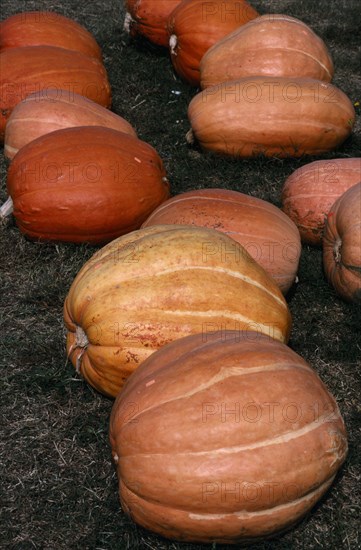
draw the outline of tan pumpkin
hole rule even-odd
[[[169,196],[169,185],[161,159],[152,146],[123,132],[99,126],[83,126],[58,130],[40,137],[24,146],[13,159],[8,170],[7,188],[13,203],[13,213],[20,231],[30,238],[45,241],[86,242],[94,244],[107,242],[121,235],[138,228],[154,209]]]
[[[127,11],[124,23],[124,28],[131,36],[135,36],[139,35],[143,36],[153,43],[164,47],[168,47],[169,37],[167,27],[167,23],[168,17],[175,7],[179,4],[181,0],[125,0],[125,6]]]
[[[328,213],[323,241],[323,261],[325,273],[329,282],[340,296],[348,301],[361,304],[361,181],[341,195],[333,205]]]
[[[209,227],[225,233],[244,247],[247,251],[274,279],[284,294],[289,290],[295,279],[298,267],[301,249],[300,235],[296,226],[280,209],[268,202],[236,191],[221,189],[201,189],[183,193],[171,198],[155,209],[141,227],[147,227],[158,224],[179,224]]]
[[[136,131],[126,120],[97,103],[71,91],[58,89],[48,89],[30,95],[16,105],[9,118],[6,126],[4,144],[4,152],[6,157],[10,159],[26,144],[43,135],[63,128],[79,126],[102,126],[115,129],[136,137]]]
[[[200,74],[199,67],[201,59],[208,49],[219,40],[237,28],[258,16],[257,11],[244,0],[214,0],[208,3],[203,0],[183,0],[170,15],[168,20],[169,44],[171,59],[176,73],[183,79],[195,86],[200,85]]]
[[[337,148],[351,134],[355,118],[355,111],[351,101],[341,90],[331,84],[312,79],[301,78],[293,79],[285,78],[259,77],[255,76],[227,82],[207,88],[193,98],[189,104],[188,115],[193,131],[187,135],[190,142],[195,137],[203,148],[215,152],[238,157],[250,157],[258,155],[285,157],[298,157],[308,154],[320,154]]]
[[[338,158],[327,160],[320,160],[309,163],[294,171],[285,181],[282,192],[282,209],[296,224],[300,233],[302,242],[313,245],[321,246],[325,220],[332,205],[345,191],[361,180],[361,157],[357,158]]]
[[[111,92],[106,70],[101,62],[82,53],[51,46],[30,46],[28,47],[10,48],[0,52],[0,141],[3,141],[6,123],[15,105],[32,93],[50,89],[62,89],[83,95],[105,107],[110,107],[111,101]]]
[[[323,40],[313,32],[311,28],[298,19],[287,15],[279,14],[267,14],[256,18],[238,28],[213,45],[204,55],[200,64],[201,87],[205,88],[223,82],[251,76],[296,77],[308,77],[329,82],[333,78],[334,70],[331,56]]]
[[[131,377],[113,405],[110,422],[110,439],[113,459],[117,467],[121,508],[142,526],[170,539],[210,543],[243,543],[277,534],[292,526],[311,510],[331,485],[347,454],[347,436],[343,420],[335,400],[312,368],[298,355],[285,345],[257,333],[222,331],[205,338],[203,334],[193,335],[173,342],[150,356]]]
[[[52,11],[27,11],[12,15],[0,23],[0,51],[10,48],[14,48],[28,46],[52,46],[59,47],[80,52],[86,55],[102,60],[102,55],[101,50],[94,37],[87,29],[75,21],[69,18]]]
[[[158,225],[136,231],[113,241],[98,252],[81,269],[70,288],[64,307],[64,317],[67,330],[67,351],[75,367],[92,386],[109,396],[116,396],[127,378],[150,354],[171,341],[198,332],[208,333],[221,328],[252,329],[282,341],[287,341],[290,329],[290,314],[283,296],[275,283],[241,246],[229,237],[213,229],[184,226]]]

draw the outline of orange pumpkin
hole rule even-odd
[[[4,149],[5,156],[11,159],[24,145],[41,136],[59,129],[78,126],[103,126],[127,133],[136,137],[136,131],[127,121],[99,104],[69,90],[51,89],[28,95],[24,100],[17,104],[11,114],[7,123],[5,132]]]
[[[313,32],[311,28],[298,19],[283,14],[268,14],[259,17],[238,28],[213,45],[205,54],[200,62],[201,87],[205,88],[222,82],[234,80],[245,77],[257,76],[308,77],[328,82],[332,80],[334,70],[331,56],[323,40]]]
[[[101,50],[92,34],[81,25],[75,21],[57,13],[48,11],[29,11],[15,14],[9,17],[0,23],[0,51],[10,48],[14,48],[28,46],[54,46],[76,51],[101,60],[102,56]]]
[[[331,485],[347,454],[347,437],[344,423],[336,402],[316,373],[302,358],[285,345],[257,333],[234,331],[221,331],[205,338],[203,334],[196,334],[173,342],[150,356],[131,377],[113,405],[110,421],[110,439],[113,459],[117,467],[121,508],[142,526],[170,539],[210,543],[249,543],[255,539],[275,535],[292,526],[311,510]]]
[[[285,182],[282,192],[282,209],[292,219],[299,229],[302,242],[309,244],[321,246],[325,220],[330,208],[337,198],[361,179],[361,158],[334,158],[336,159],[314,161],[303,166],[292,173]]]
[[[125,4],[127,11],[124,23],[124,28],[132,36],[140,35],[145,37],[151,42],[161,46],[168,47],[169,37],[167,29],[167,21],[168,17],[175,7],[179,4],[181,0],[126,0]]]
[[[188,116],[193,130],[188,136],[189,141],[195,136],[203,148],[215,152],[238,157],[250,157],[258,155],[285,157],[299,157],[306,154],[319,154],[335,149],[351,134],[355,118],[355,111],[351,101],[341,90],[331,84],[312,79],[300,78],[291,79],[283,77],[277,78],[256,76],[227,82],[207,88],[192,99],[188,109]]]
[[[101,62],[82,53],[51,46],[31,46],[27,47],[9,48],[0,52],[0,64],[1,68],[0,81],[0,141],[3,141],[6,123],[15,105],[32,93],[50,89],[63,89],[83,95],[105,107],[110,107],[111,101],[111,92],[105,68]]]
[[[88,126],[63,129],[46,134],[24,146],[13,159],[8,171],[7,186],[13,205],[13,212],[20,230],[30,238],[46,241],[58,241],[104,243],[137,228],[161,202],[169,197],[169,188],[162,162],[157,153],[150,145],[128,134],[100,126]]]
[[[158,225],[135,231],[109,243],[84,265],[73,282],[64,305],[64,317],[67,329],[67,352],[78,371],[91,385],[108,396],[114,396],[119,392],[128,376],[152,353],[164,345],[178,338],[199,332],[208,333],[221,328],[251,329],[282,341],[288,341],[291,318],[286,302],[277,285],[249,255],[244,248],[229,237],[215,230],[201,227]]]
[[[348,301],[361,304],[361,181],[341,195],[333,205],[328,213],[323,241],[323,262],[327,279],[341,297]]]
[[[192,85],[198,86],[200,82],[200,74],[199,67],[201,59],[208,49],[219,40],[237,28],[258,16],[257,11],[244,0],[215,0],[208,2],[201,0],[183,0],[170,15],[168,21],[170,55],[176,73]]]
[[[284,294],[288,291],[295,279],[299,262],[301,247],[299,231],[293,222],[274,205],[266,201],[235,191],[220,189],[201,189],[180,194],[168,200],[154,210],[147,220],[143,223],[142,227],[147,227],[158,224],[182,224],[209,227],[223,232],[241,244],[258,263],[273,277]]]

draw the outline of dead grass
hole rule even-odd
[[[95,251],[89,246],[39,244],[27,241],[12,222],[1,230],[0,362],[1,428],[0,447],[2,499],[0,529],[0,547],[15,550],[41,549],[52,550],[86,549],[97,550],[153,549],[194,550],[202,546],[166,541],[134,525],[120,510],[117,494],[117,480],[111,463],[108,439],[108,418],[112,402],[96,393],[76,376],[71,365],[66,364],[62,307],[68,289],[79,268]],[[193,188],[220,186],[242,191],[279,204],[281,188],[286,177],[296,168],[312,159],[235,161],[204,154],[186,145],[184,137],[189,127],[186,115],[187,104],[196,91],[175,78],[167,54],[129,40],[122,31],[123,8],[120,0],[99,1],[2,0],[1,18],[26,9],[52,9],[76,19],[94,33],[102,48],[113,91],[113,110],[124,116],[136,127],[140,137],[153,145],[164,160],[174,194]],[[312,513],[294,529],[278,539],[249,546],[253,550],[335,548],[355,549],[359,547],[360,488],[360,414],[361,314],[359,306],[343,303],[328,285],[323,276],[320,250],[303,247],[298,283],[287,299],[294,319],[290,346],[312,364],[336,398],[347,425],[350,449],[347,460],[330,491]],[[257,0],[252,3],[262,12],[282,12],[301,18],[327,41],[335,61],[336,75],[334,82],[350,96],[353,102],[360,101],[359,45],[360,11],[358,0],[330,1],[280,0],[270,3]],[[333,156],[359,156],[361,149],[360,122],[359,118],[354,134]],[[5,198],[5,161],[1,155],[1,199]]]

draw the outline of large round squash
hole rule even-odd
[[[285,78],[259,77],[258,76],[227,82],[207,88],[192,99],[188,109],[188,116],[193,130],[187,137],[191,141],[194,135],[204,149],[237,157],[250,157],[262,154],[266,156],[289,157],[298,157],[308,154],[316,155],[335,149],[351,134],[355,118],[355,111],[351,101],[341,90],[331,84],[312,79],[301,78],[293,79]]]
[[[136,131],[126,120],[97,103],[69,90],[50,89],[31,94],[15,106],[6,125],[4,145],[4,155],[11,159],[26,144],[43,135],[59,129],[78,126],[103,126],[127,133],[136,137]]]
[[[175,7],[179,4],[181,0],[125,0],[125,6],[127,11],[124,23],[124,28],[131,36],[135,36],[139,35],[143,36],[153,43],[161,46],[168,47],[169,37],[167,26],[168,17]]]
[[[283,14],[268,14],[256,18],[232,32],[212,46],[203,57],[200,64],[201,87],[205,88],[222,82],[235,80],[244,77],[257,76],[308,77],[331,82],[334,72],[332,58],[323,40],[313,32],[311,28],[298,19]]]
[[[29,11],[15,14],[9,17],[0,23],[0,51],[10,48],[29,46],[41,46],[46,45],[59,47],[80,52],[91,57],[101,60],[102,58],[101,50],[95,39],[91,33],[81,25],[75,21],[57,13],[46,11]]]
[[[309,511],[328,489],[347,454],[347,435],[337,404],[315,372],[302,358],[285,345],[258,334],[223,331],[205,338],[203,334],[193,335],[171,343],[149,357],[132,376],[114,403],[110,421],[110,438],[113,458],[117,466],[121,508],[142,526],[171,539],[200,542],[239,543],[274,535],[292,526]]]
[[[146,227],[158,224],[182,224],[209,227],[223,232],[241,244],[254,259],[273,277],[284,294],[288,291],[295,279],[298,267],[301,249],[300,235],[296,226],[280,209],[268,202],[236,191],[221,189],[201,189],[183,193],[171,198],[158,207],[141,226]]]
[[[296,170],[286,179],[282,192],[282,209],[292,219],[299,229],[302,242],[309,244],[321,246],[325,220],[332,205],[345,191],[361,180],[361,158],[335,158],[335,159],[315,161],[307,164]]]
[[[290,328],[290,315],[286,302],[276,284],[239,244],[226,235],[212,229],[184,226],[159,225],[136,231],[111,242],[86,263],[73,282],[64,305],[64,318],[68,330],[67,351],[74,365],[86,380],[98,390],[110,396],[116,396],[126,379],[145,358],[164,345],[178,338],[200,332],[205,335],[218,329],[252,329],[281,341],[287,341]]]
[[[348,301],[361,304],[361,181],[341,195],[333,205],[328,213],[323,241],[323,262],[326,275],[330,283],[341,297]]]
[[[257,11],[244,0],[213,0],[209,3],[202,0],[183,0],[170,15],[168,21],[169,43],[171,59],[176,73],[182,78],[194,86],[198,86],[200,82],[199,64],[206,51],[219,40],[241,25],[258,16]]]
[[[23,147],[13,159],[8,171],[7,185],[9,194],[13,202],[13,212],[20,230],[30,238],[48,241],[59,241],[103,243],[138,228],[141,224],[160,203],[169,197],[169,188],[162,162],[157,153],[150,145],[134,137],[112,129],[96,126],[70,128],[54,131],[35,140]]]
[[[111,101],[111,92],[105,68],[101,62],[82,53],[51,46],[31,46],[6,49],[0,53],[0,141],[3,140],[6,123],[15,105],[32,93],[50,89],[63,89],[83,95],[105,107],[110,107]]]

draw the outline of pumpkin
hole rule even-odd
[[[245,0],[215,0],[208,2],[201,0],[184,0],[173,10],[168,19],[169,44],[172,63],[177,74],[192,85],[198,86],[200,82],[200,74],[199,67],[201,59],[208,49],[219,40],[241,25],[258,16],[257,11],[250,6]]]
[[[238,157],[250,157],[262,154],[268,157],[299,157],[306,154],[316,155],[335,149],[351,134],[355,118],[355,111],[351,101],[341,90],[331,84],[312,79],[277,77],[278,78],[256,76],[227,82],[207,88],[195,96],[189,104],[188,115],[192,128],[188,136],[189,142],[195,137],[203,148],[215,152]]]
[[[223,232],[241,244],[247,251],[274,279],[284,294],[288,291],[295,279],[299,262],[301,247],[299,231],[295,225],[279,208],[268,202],[236,191],[221,189],[201,189],[183,193],[171,198],[155,209],[141,227],[147,227],[158,224],[182,224],[209,227]]]
[[[31,46],[27,47],[11,48],[0,52],[0,64],[1,68],[0,83],[0,141],[3,141],[6,123],[15,105],[32,93],[50,89],[62,89],[83,95],[105,107],[110,107],[111,101],[111,92],[105,68],[101,62],[82,53],[51,46]]]
[[[136,231],[112,241],[85,264],[74,280],[64,304],[64,317],[67,330],[67,353],[79,373],[98,391],[113,397],[119,392],[128,376],[152,353],[167,343],[190,334],[214,332],[215,328],[252,329],[282,341],[288,341],[291,318],[285,299],[275,283],[249,255],[244,248],[229,237],[215,230],[201,227],[158,225]]]
[[[200,62],[201,87],[205,88],[223,82],[245,77],[258,76],[308,77],[329,82],[332,78],[334,73],[332,58],[323,40],[313,32],[311,28],[298,19],[283,14],[268,14],[256,18],[238,28],[213,45],[205,54]]]
[[[296,170],[286,179],[282,192],[282,209],[296,224],[300,233],[302,242],[313,245],[321,246],[325,220],[332,205],[337,198],[361,179],[361,158],[335,158],[335,159],[315,161],[307,164]]]
[[[10,159],[25,145],[31,141],[43,135],[62,128],[78,126],[103,126],[127,133],[136,137],[136,133],[133,127],[124,119],[95,102],[68,90],[51,89],[31,94],[15,106],[8,120],[5,131],[4,150],[5,155]]]
[[[168,17],[175,7],[179,4],[181,0],[157,0],[155,3],[154,0],[126,0],[125,4],[127,11],[124,23],[124,29],[132,36],[140,35],[146,38],[153,43],[164,47],[168,47],[169,36],[167,29],[167,23]]]
[[[173,342],[151,355],[130,378],[113,405],[110,421],[110,439],[113,458],[117,468],[121,507],[137,523],[167,538],[185,541],[213,543],[240,543],[277,534],[292,526],[313,508],[332,483],[347,454],[347,436],[343,420],[335,400],[312,368],[298,355],[287,346],[258,333],[235,331],[221,331],[205,338],[203,334],[196,334]]]
[[[104,127],[90,126],[61,129],[42,136],[24,146],[13,159],[8,171],[7,183],[8,191],[13,203],[13,212],[21,232],[32,239],[47,241],[57,241],[103,243],[137,228],[161,202],[169,197],[169,188],[162,162],[157,153],[150,145],[128,134]]]
[[[343,193],[335,202],[328,213],[323,241],[323,261],[325,273],[329,282],[340,296],[350,302],[361,304],[361,181]]]
[[[10,48],[14,48],[28,46],[39,46],[46,45],[59,47],[80,52],[91,57],[101,60],[102,56],[101,50],[92,34],[81,25],[75,21],[57,13],[48,11],[30,11],[15,14],[9,17],[0,23],[0,51]]]

